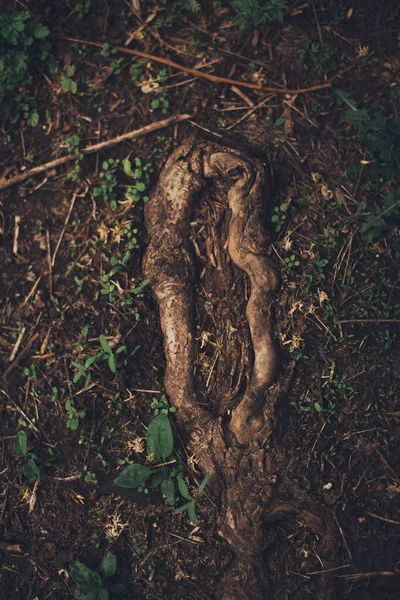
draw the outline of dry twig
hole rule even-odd
[[[22,358],[30,349],[33,344],[39,336],[39,334],[35,333],[27,343],[21,352],[8,367],[4,372],[2,375],[2,379],[6,379],[11,371],[17,366]]]
[[[311,92],[331,88],[332,86],[332,81],[330,81],[307,88],[291,89],[265,86],[249,82],[231,79],[210,74],[180,64],[165,58],[156,56],[143,52],[122,47],[116,46],[112,48],[119,52],[136,56],[155,62],[161,63],[181,71],[212,82],[213,83],[220,83],[239,86],[262,91],[283,94],[298,94]],[[58,34],[56,37],[63,40],[103,48],[104,43],[95,42]]]
[[[387,523],[396,525],[400,526],[400,521],[393,520],[376,514],[368,511],[366,511],[366,514],[376,519],[383,521]]]
[[[22,554],[22,548],[20,544],[6,542],[4,541],[0,541],[0,552],[8,552],[18,554]]]
[[[347,575],[339,576],[340,578],[345,579],[349,581],[356,581],[364,578],[377,577],[394,577],[399,576],[399,573],[395,571],[379,571],[381,572],[376,572],[358,573]]]

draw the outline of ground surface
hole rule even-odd
[[[240,31],[234,21],[237,11],[230,2],[205,2],[201,12],[181,11],[179,3],[128,2],[15,2],[17,12],[27,7],[52,33],[140,49],[217,75],[278,87],[298,88],[318,84],[341,72],[333,86],[350,94],[355,106],[383,110],[391,135],[384,159],[380,150],[384,121],[374,127],[372,146],[346,118],[347,106],[330,89],[292,96],[210,83],[148,61],[139,62],[129,56],[51,37],[51,54],[58,67],[51,70],[44,61],[32,66],[34,77],[27,89],[35,100],[40,120],[34,128],[23,118],[14,123],[3,113],[0,162],[3,175],[10,176],[65,154],[68,148],[84,147],[178,113],[191,113],[191,120],[61,167],[0,192],[2,294],[0,352],[3,376],[0,385],[0,599],[73,598],[74,585],[68,575],[68,564],[77,558],[94,569],[110,547],[118,557],[117,580],[129,587],[129,598],[211,598],[232,557],[229,548],[217,535],[218,509],[209,493],[198,504],[199,521],[195,527],[165,504],[160,491],[124,491],[112,482],[126,461],[146,463],[145,434],[152,415],[151,400],[162,396],[164,359],[156,304],[140,269],[146,242],[142,204],[169,152],[184,139],[208,139],[243,149],[266,162],[272,184],[267,207],[272,256],[283,282],[275,306],[275,330],[284,372],[293,371],[288,397],[279,407],[279,424],[274,443],[287,457],[286,476],[334,516],[338,540],[334,584],[336,598],[398,598],[400,465],[399,446],[399,292],[398,195],[384,204],[390,190],[396,190],[400,127],[396,130],[399,67],[397,3],[348,2],[339,10],[322,1],[293,3],[280,24],[276,22]],[[267,560],[275,598],[311,598],[320,567],[315,536],[294,520],[280,521],[270,538]],[[198,368],[214,414],[230,407],[221,403],[240,382],[234,375],[233,359],[223,360],[224,339],[214,339],[206,327],[213,322],[212,288],[199,286],[198,297],[204,306],[197,319],[203,350]],[[22,473],[23,461],[14,450],[16,431],[27,431],[29,451],[44,460],[38,485]],[[77,366],[102,351],[99,340],[103,334],[114,351],[126,346],[116,357],[116,374],[104,360],[95,361],[76,383]],[[185,476],[190,487],[202,479],[189,456]],[[121,160],[142,161],[135,179],[123,171]],[[241,304],[229,301],[240,327]],[[176,429],[175,443],[182,456],[186,453]],[[216,305],[217,321],[224,321],[222,305]],[[247,356],[241,369],[244,380],[249,368]]]

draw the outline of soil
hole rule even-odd
[[[188,121],[82,159],[77,178],[71,177],[72,165],[60,167],[0,192],[1,259],[0,358],[0,600],[71,599],[75,588],[67,567],[76,558],[95,570],[108,548],[116,552],[118,567],[114,580],[128,586],[128,598],[214,599],[235,558],[229,545],[218,535],[222,507],[210,488],[198,503],[196,525],[166,505],[160,490],[124,490],[112,482],[128,461],[146,464],[145,431],[152,417],[151,400],[162,396],[165,360],[156,299],[145,281],[141,263],[147,246],[143,198],[135,203],[124,195],[135,182],[117,164],[111,200],[94,191],[104,181],[105,161],[136,158],[151,166],[144,195],[154,186],[168,155],[182,142],[210,141],[241,150],[264,162],[271,184],[266,194],[266,228],[271,239],[270,257],[282,281],[273,309],[274,332],[281,365],[276,384],[284,386],[277,405],[270,461],[276,461],[281,490],[295,489],[297,500],[311,503],[335,524],[335,551],[328,557],[320,555],[321,537],[294,513],[276,517],[265,530],[268,598],[297,600],[316,597],[326,570],[334,599],[399,599],[400,466],[399,441],[399,229],[395,223],[369,240],[358,229],[390,187],[396,189],[398,175],[377,185],[368,176],[368,164],[357,181],[345,173],[366,156],[355,129],[343,121],[344,111],[329,89],[292,96],[214,84],[169,68],[159,79],[161,66],[146,60],[139,69],[144,81],[132,75],[132,58],[59,39],[58,34],[137,49],[221,76],[291,88],[313,86],[340,72],[333,85],[352,94],[356,101],[383,108],[388,116],[396,114],[399,69],[398,2],[314,2],[295,2],[282,21],[240,31],[234,21],[237,11],[232,2],[203,2],[200,12],[179,11],[180,3],[166,3],[172,23],[157,25],[166,16],[165,3],[94,0],[82,16],[76,1],[57,3],[36,0],[12,3],[12,10],[25,6],[50,28],[52,48],[60,73],[37,67],[32,85],[41,118],[39,127],[2,120],[1,172],[8,177],[65,154],[67,137],[79,135],[81,148],[185,111],[192,116]],[[212,264],[198,260],[196,323],[202,348],[197,365],[197,382],[204,405],[215,416],[226,416],[245,389],[253,358],[244,311],[249,291],[247,278],[234,267],[217,287],[231,294],[215,302]],[[118,356],[115,375],[104,360],[90,366],[91,380],[74,382],[75,367],[101,351],[99,336],[104,335],[113,348],[126,347]],[[326,74],[310,62],[298,60],[299,42],[320,39],[333,50],[334,64]],[[15,435],[23,428],[28,434],[28,450],[44,461],[38,485],[22,473],[23,461],[14,450]],[[178,417],[173,420],[176,451],[185,457],[187,481],[193,491],[203,477],[194,455],[189,455]],[[202,256],[213,233],[198,224],[207,217],[199,211],[191,225]],[[60,77],[70,63],[76,66],[77,94],[63,89]],[[211,192],[205,210],[217,220],[225,213]],[[82,414],[75,431],[69,427],[68,401]],[[167,99],[166,114],[153,104],[159,98]],[[149,92],[149,80],[160,86]]]

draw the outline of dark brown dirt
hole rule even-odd
[[[228,545],[217,535],[219,511],[210,493],[197,506],[200,520],[195,528],[165,505],[160,491],[123,491],[113,483],[123,460],[146,463],[143,441],[152,413],[149,401],[163,392],[164,356],[155,300],[145,286],[142,297],[132,292],[143,279],[141,260],[147,245],[142,202],[122,204],[132,180],[118,166],[115,196],[119,203],[115,211],[105,199],[93,195],[105,159],[139,158],[153,167],[147,189],[155,183],[158,172],[175,145],[188,139],[208,139],[243,149],[266,162],[272,181],[272,203],[267,206],[267,226],[272,238],[274,263],[283,280],[274,310],[276,337],[281,349],[282,374],[294,370],[287,397],[280,401],[272,457],[286,456],[283,483],[328,512],[336,525],[337,547],[331,581],[337,599],[398,599],[400,470],[399,439],[398,227],[394,225],[370,243],[353,231],[364,221],[358,208],[365,200],[369,209],[398,179],[373,187],[366,174],[357,185],[343,173],[365,155],[355,130],[343,122],[343,113],[329,90],[291,98],[243,90],[253,104],[266,103],[237,124],[251,107],[228,86],[216,86],[170,70],[167,74],[168,115],[187,111],[208,133],[188,122],[83,160],[77,181],[68,178],[69,166],[0,193],[1,261],[0,358],[4,375],[0,381],[0,542],[21,544],[21,553],[0,550],[0,600],[70,599],[74,589],[67,566],[75,558],[96,569],[106,549],[112,548],[119,558],[117,580],[130,588],[129,598],[212,598],[232,559]],[[14,174],[62,155],[66,138],[77,133],[83,145],[106,139],[162,118],[162,111],[150,109],[154,94],[143,93],[130,76],[130,58],[111,68],[116,55],[102,56],[98,50],[52,39],[53,50],[62,71],[70,62],[76,66],[77,95],[62,90],[59,74],[36,71],[33,86],[41,117],[40,126],[2,124],[1,171]],[[152,20],[144,29],[144,37],[130,43],[134,47],[193,66],[196,61],[218,59],[210,68],[215,74],[292,87],[318,83],[325,77],[297,62],[297,42],[307,38],[319,41],[312,3],[296,3],[282,26],[275,23],[238,33],[232,2],[207,2],[199,13],[184,12],[169,26],[154,30]],[[345,71],[334,85],[395,115],[399,67],[397,2],[379,3],[361,2],[315,2],[324,42],[334,48],[337,70]],[[281,516],[266,532],[267,561],[274,600],[314,598],[325,563],[318,557],[318,536],[293,516]],[[79,20],[75,2],[57,3],[35,0],[23,3],[56,33],[121,45],[141,23],[125,2],[92,0],[89,14]],[[224,337],[204,342],[198,375],[202,386],[210,377],[208,401],[213,414],[223,413],[232,401],[232,388],[241,393],[250,369],[251,351],[215,360],[215,349],[224,345]],[[201,332],[220,331],[230,318],[237,346],[247,327],[243,318],[243,300],[212,303],[212,272],[208,264],[204,287],[199,282],[197,326]],[[74,383],[71,360],[81,363],[99,351],[100,334],[129,351],[120,355],[115,376],[104,362],[93,366],[90,384]],[[42,471],[33,511],[28,511],[34,484],[21,473],[22,461],[14,451],[14,437],[21,427],[28,432],[28,450],[49,461]],[[129,262],[110,278],[118,284],[109,297],[99,280],[130,250]],[[67,428],[66,400],[86,413],[75,432]],[[271,221],[274,207],[289,203],[285,221],[279,233]],[[75,190],[78,194],[52,269],[47,258],[55,252]],[[192,484],[202,478],[187,455],[187,474]],[[146,19],[158,4],[140,2],[140,19]],[[154,79],[160,68],[147,62],[142,70],[146,79]],[[233,279],[246,295],[246,280],[233,269],[227,290]],[[136,230],[137,244],[129,249],[127,225]],[[22,327],[25,331],[14,360],[9,361]],[[176,429],[176,446],[185,457],[185,448]],[[85,327],[90,328],[81,349],[76,349]],[[15,253],[15,217],[21,218]],[[41,129],[48,109],[51,127]],[[202,239],[198,226],[193,223],[193,235]],[[95,481],[84,481],[88,472],[97,476]],[[224,54],[223,50],[237,53],[246,59]],[[289,266],[293,254],[300,265]],[[282,125],[270,126],[283,116]],[[374,322],[353,322],[360,317]]]

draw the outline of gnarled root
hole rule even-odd
[[[156,188],[147,206],[145,215],[150,241],[142,266],[158,301],[166,359],[165,387],[171,403],[179,409],[178,417],[188,437],[187,442],[191,452],[195,453],[204,472],[212,476],[214,490],[219,492],[222,506],[220,532],[236,553],[236,562],[219,588],[218,597],[224,600],[257,600],[265,597],[268,584],[263,553],[265,549],[264,532],[269,520],[279,513],[280,508],[269,509],[278,478],[272,468],[264,445],[274,429],[273,400],[265,411],[268,391],[277,373],[277,354],[271,336],[271,307],[278,284],[278,277],[268,257],[268,242],[263,222],[262,188],[264,175],[262,165],[237,151],[212,144],[184,144],[172,154],[163,169]],[[193,309],[194,305],[195,259],[189,237],[190,223],[197,200],[201,201],[210,183],[217,185],[230,216],[225,247],[233,264],[247,274],[251,289],[246,311],[254,357],[250,379],[242,398],[234,409],[229,423],[225,426],[199,403],[194,373],[196,351]],[[286,509],[304,515],[306,510],[286,503]],[[309,518],[309,523],[314,529],[319,517],[311,511],[315,518]]]

